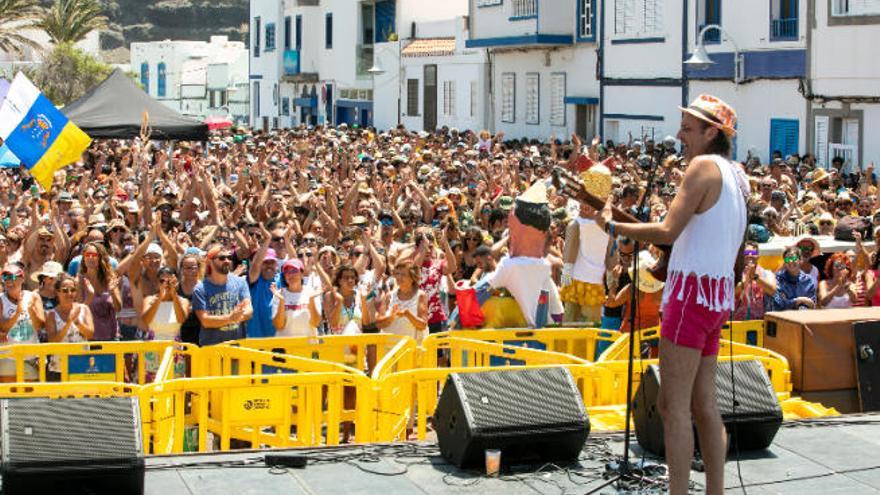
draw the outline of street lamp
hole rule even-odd
[[[378,60],[376,60],[371,68],[370,68],[366,71],[371,75],[375,77],[375,76],[379,76],[385,73],[386,72],[381,66],[378,62]]]
[[[722,34],[730,41],[734,48],[734,83],[738,84],[742,81],[744,70],[744,58],[739,49],[735,41],[720,25],[714,24],[710,24],[703,27],[698,34],[696,49],[690,58],[684,61],[685,64],[697,70],[705,70],[711,65],[716,63],[712,59],[706,49],[704,43],[705,34],[710,30],[717,30]]]

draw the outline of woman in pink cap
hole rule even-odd
[[[0,345],[10,345],[18,343],[31,344],[39,343],[38,333],[45,323],[45,315],[40,297],[34,292],[23,289],[24,277],[24,271],[18,263],[11,263],[4,266],[0,277],[5,291],[0,296],[0,310],[3,314],[0,318]],[[0,359],[0,382],[14,382],[22,380],[27,381],[35,381],[38,377],[38,372],[36,359],[25,360],[24,377],[16,377],[16,363],[14,359]]]

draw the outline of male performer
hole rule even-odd
[[[610,235],[621,235],[640,241],[663,245],[674,245],[668,268],[669,272],[664,292],[660,350],[661,389],[658,404],[664,423],[666,454],[670,477],[670,494],[687,494],[693,446],[692,419],[696,423],[706,474],[707,494],[722,494],[724,490],[723,473],[726,451],[726,436],[716,401],[715,374],[721,327],[734,307],[735,265],[746,225],[746,200],[749,190],[748,181],[740,168],[728,159],[731,149],[731,139],[735,134],[736,115],[731,107],[714,96],[700,95],[688,108],[681,108],[683,114],[678,137],[684,147],[684,155],[689,165],[681,186],[663,222],[646,224],[620,224],[612,220],[610,202],[604,208],[600,222]]]

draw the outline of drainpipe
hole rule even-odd
[[[686,108],[689,103],[689,82],[684,61],[687,60],[688,46],[688,35],[689,31],[688,27],[689,23],[689,0],[683,0],[682,27],[682,44],[681,67],[681,79],[682,83],[681,92],[681,106]]]
[[[804,80],[806,81],[805,87],[812,88],[811,80],[812,72],[812,47],[813,29],[815,26],[815,0],[807,0],[807,9],[805,21],[806,27],[806,55]],[[815,131],[813,121],[814,117],[812,100],[809,98],[805,98],[805,102],[806,110],[805,114],[806,118],[805,127],[805,144],[803,150],[810,153],[815,154],[814,143],[814,133]]]
[[[494,56],[492,52],[489,48],[486,48],[487,59],[486,84],[488,91],[488,104],[485,108],[488,114],[486,124],[491,135],[496,134],[495,117],[495,100],[494,83],[495,79],[494,74]]]

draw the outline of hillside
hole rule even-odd
[[[101,35],[101,49],[109,51],[121,48],[127,50],[131,42],[140,41],[157,41],[166,39],[179,40],[198,40],[207,41],[211,35],[228,35],[230,40],[247,41],[249,0],[101,0],[106,6],[106,13],[110,22],[110,30]],[[52,0],[42,0],[44,4],[49,4]]]

